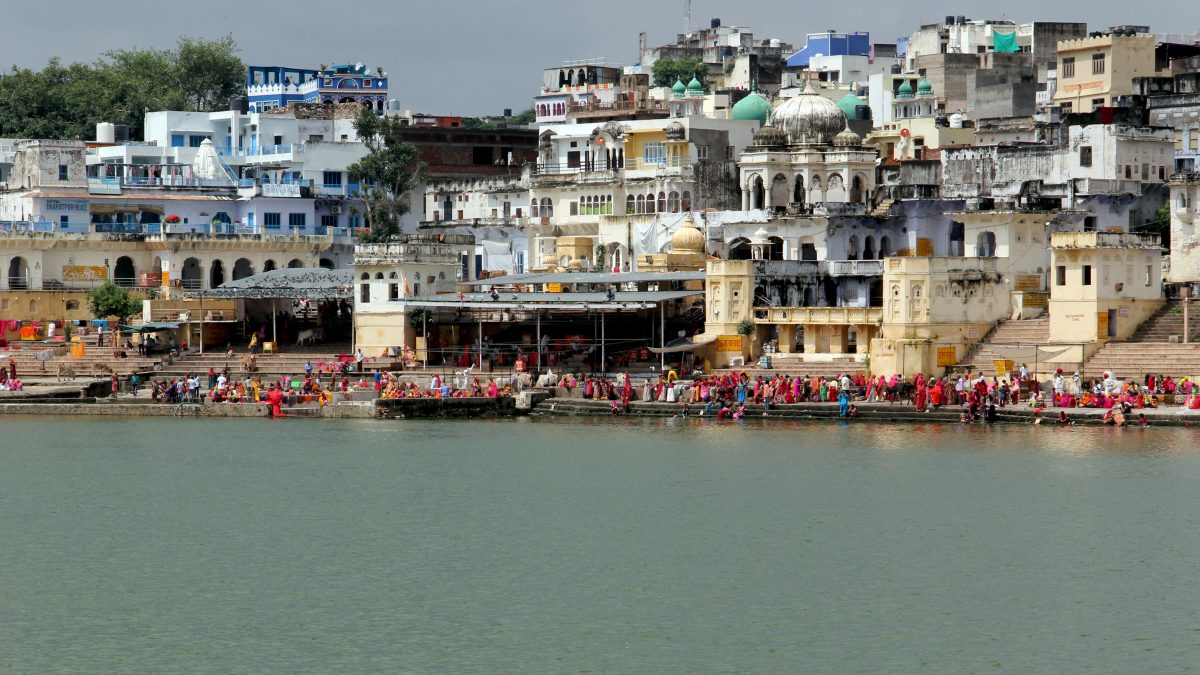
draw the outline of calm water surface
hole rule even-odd
[[[1,419],[0,426],[0,672],[362,672],[513,673],[938,672],[1182,673],[1200,666],[1200,450],[1196,431],[1152,430],[729,424],[670,421],[338,422],[334,421]]]

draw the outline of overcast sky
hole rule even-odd
[[[169,47],[182,35],[210,38],[232,33],[247,64],[315,67],[322,63],[363,63],[384,68],[390,75],[391,94],[405,109],[444,114],[497,114],[504,108],[525,109],[541,83],[541,70],[571,59],[606,57],[610,64],[635,64],[639,31],[647,32],[650,44],[668,43],[683,27],[683,0],[342,0],[204,0],[199,2],[119,0],[96,2],[52,0],[0,0],[0,64],[39,67],[55,55],[66,61],[92,60],[107,50],[133,46]],[[1200,28],[1200,4],[1163,0],[1144,4],[1118,0],[1095,0],[1090,3],[1048,3],[1043,0],[1011,0],[1002,3],[965,0],[938,6],[880,0],[816,3],[775,0],[693,0],[693,26],[706,26],[711,17],[720,17],[724,24],[750,27],[758,39],[777,37],[799,46],[808,32],[867,30],[875,42],[887,42],[952,13],[977,18],[1087,22],[1093,31],[1115,24],[1149,24],[1155,32],[1192,32]]]

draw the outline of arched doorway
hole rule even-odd
[[[749,238],[740,237],[733,240],[729,243],[728,254],[727,259],[732,260],[750,260],[752,255]]]
[[[861,203],[864,199],[863,186],[863,178],[859,175],[855,175],[852,180],[849,202],[854,203]]]
[[[878,255],[881,260],[893,254],[890,238],[887,236],[881,236]]]
[[[288,264],[288,268],[290,269],[303,268],[304,266],[303,262],[299,259],[292,259]]]
[[[804,205],[806,197],[806,193],[804,185],[804,179],[802,175],[797,175],[795,181],[793,193],[793,202],[794,202],[802,207]]]
[[[217,288],[225,283],[225,273],[222,261],[220,260],[214,260],[211,267],[210,276],[209,287],[213,289]]]
[[[327,258],[321,258],[319,262],[319,268],[331,270],[335,269],[335,264],[331,259]]]
[[[199,290],[201,287],[202,273],[199,260],[193,257],[189,257],[184,262],[181,272],[182,286],[187,289],[194,290]]]
[[[771,209],[782,209],[787,207],[789,199],[788,179],[782,174],[776,174],[772,180],[771,197]]]
[[[116,259],[113,274],[114,283],[123,287],[131,287],[136,285],[136,269],[131,258],[127,256],[122,256]]]
[[[994,232],[988,231],[978,233],[976,248],[976,257],[994,257],[996,254],[996,237]]]
[[[752,179],[751,188],[752,202],[751,200],[751,210],[764,208],[765,194],[765,190],[764,183],[761,176],[756,176]]]
[[[276,262],[272,259],[268,259],[264,264],[263,271],[266,272],[274,271],[277,267]]]
[[[875,241],[873,236],[866,235],[863,251],[863,260],[871,260],[876,259]]]
[[[8,283],[8,288],[12,290],[26,290],[30,287],[29,269],[26,260],[22,257],[15,257],[10,260],[7,273]]]
[[[775,236],[768,237],[769,244],[769,248],[767,252],[767,260],[780,261],[784,260],[784,241],[781,237]]]
[[[247,258],[238,258],[234,265],[232,273],[232,280],[238,280],[255,275],[254,274],[252,264]]]

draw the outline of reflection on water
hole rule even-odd
[[[598,419],[435,422],[37,419],[5,419],[0,467],[0,670],[16,672],[341,671],[476,672],[1177,672],[1197,663],[1200,455],[1188,430],[814,422]]]

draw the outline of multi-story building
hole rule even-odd
[[[339,65],[317,69],[303,69],[273,66],[249,66],[247,70],[247,94],[250,108],[257,112],[286,107],[294,103],[330,104],[335,103],[351,103],[383,113],[388,96],[388,76],[381,68],[371,69],[360,63]]]
[[[1133,94],[1135,78],[1166,76],[1168,47],[1160,44],[1154,34],[1115,29],[1103,34],[1094,34],[1088,37],[1061,41],[1058,46],[1057,85],[1052,102],[1070,112],[1087,113],[1097,108],[1110,107],[1119,104],[1120,100]]]
[[[888,72],[897,62],[896,44],[872,44],[869,32],[840,33],[828,31],[823,33],[811,33],[806,36],[806,45],[786,59],[786,68],[799,80],[850,85],[865,84],[871,75]]]
[[[722,25],[721,20],[714,17],[708,27],[677,35],[675,42],[653,48],[641,47],[639,62],[643,72],[650,72],[655,62],[662,59],[699,58],[707,67],[706,80],[714,90],[727,89],[750,90],[753,85],[761,91],[773,94],[779,92],[786,56],[795,52],[793,46],[778,39],[757,40],[748,28]]]
[[[659,253],[690,211],[735,209],[738,199],[734,166],[743,148],[749,145],[758,122],[689,116],[672,119],[561,125],[543,128],[540,138],[538,164],[529,168],[529,208],[532,270],[587,266],[593,264],[592,246],[608,246],[613,269],[635,270],[638,255]],[[560,237],[583,237],[591,244],[578,248],[579,256],[559,256]]]

